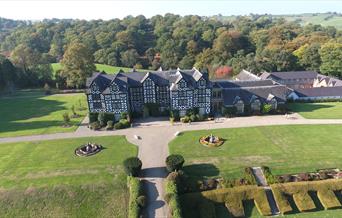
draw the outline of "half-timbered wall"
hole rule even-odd
[[[143,81],[144,98],[144,103],[156,103],[156,95],[155,84],[150,78],[146,78],[144,82]]]

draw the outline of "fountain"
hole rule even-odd
[[[75,149],[75,155],[80,156],[88,156],[93,155],[101,151],[103,147],[100,145],[93,143],[88,142],[87,144],[82,145],[79,147]]]
[[[213,135],[214,134],[209,134],[211,135],[204,136],[200,138],[200,143],[205,146],[210,147],[217,147],[221,146],[224,142],[225,141],[221,138]]]

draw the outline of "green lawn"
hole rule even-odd
[[[102,64],[95,64],[96,66],[96,70],[99,71],[103,71],[110,74],[117,73],[121,68],[124,72],[128,72],[132,70],[132,68],[122,67],[113,66]],[[62,67],[60,63],[55,63],[51,64],[54,74],[58,69],[59,71]]]
[[[1,217],[127,217],[127,211],[128,191],[126,187],[126,177],[123,170],[122,161],[128,157],[137,155],[137,147],[127,142],[123,136],[109,136],[107,137],[95,137],[32,142],[0,144],[0,193],[0,205]],[[104,145],[105,149],[96,155],[88,157],[78,157],[74,155],[74,149],[80,145],[90,141]]]
[[[45,96],[41,91],[29,91],[25,92],[19,92],[14,95],[0,97],[0,114],[2,114],[0,121],[0,137],[5,137],[27,135],[52,133],[61,132],[68,132],[75,131],[78,125],[87,113],[87,109],[86,98],[84,94],[64,94]],[[81,115],[80,117],[71,119],[71,127],[63,127],[63,119],[62,114],[66,112],[72,115],[71,108],[74,104],[77,113]]]
[[[289,103],[288,106],[291,111],[296,112],[297,112],[304,117],[308,119],[342,119],[342,102],[327,102],[323,103]]]
[[[248,166],[260,166],[264,165],[269,166],[274,174],[310,171],[320,168],[338,167],[342,169],[342,157],[340,154],[342,151],[342,125],[289,125],[287,126],[274,126],[243,128],[222,129],[185,132],[172,141],[169,145],[170,153],[183,155],[186,161],[184,169],[189,175],[203,177],[222,176],[228,178],[236,178],[241,176],[244,168]],[[210,134],[210,132],[227,140],[221,147],[215,148],[208,148],[201,145],[198,141],[201,136]]]

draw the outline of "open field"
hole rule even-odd
[[[103,71],[109,74],[117,73],[121,68],[124,72],[128,72],[132,70],[132,68],[120,67],[113,66],[101,64],[95,64],[96,66],[96,70],[100,72],[101,71]],[[60,63],[55,63],[51,64],[54,73],[54,75],[56,71],[61,69],[62,67]]]
[[[137,148],[133,145],[127,142],[123,136],[110,136],[106,137],[95,137],[72,139],[19,143],[0,144],[0,169],[1,173],[0,180],[1,193],[0,198],[0,208],[2,217],[127,217],[127,213],[128,191],[126,187],[126,177],[123,171],[122,161],[129,156],[136,156],[137,152]],[[96,155],[88,157],[78,157],[73,154],[76,147],[89,141],[98,143],[103,145],[105,149]]]
[[[84,94],[62,94],[45,96],[41,91],[29,91],[27,92],[19,92],[15,95],[0,97],[0,112],[2,116],[0,120],[0,137],[5,137],[27,135],[52,133],[61,132],[70,132],[76,130],[78,124],[82,121],[88,110],[87,109],[86,98]],[[81,117],[71,119],[71,127],[62,127],[63,123],[63,113],[68,112],[70,116],[72,113],[71,108],[74,104],[76,111]],[[78,110],[83,107],[83,110]]]
[[[183,155],[185,159],[185,165],[184,170],[190,175],[196,177],[209,177],[222,176],[228,178],[241,177],[245,166],[260,166],[264,165],[269,166],[274,174],[291,173],[311,171],[321,168],[337,167],[342,168],[342,157],[339,155],[342,150],[342,125],[288,125],[286,126],[273,126],[224,129],[195,131],[185,132],[169,143],[170,153]],[[226,141],[221,147],[215,148],[209,148],[202,146],[199,142],[200,136],[211,134],[224,138]]]
[[[297,112],[302,116],[308,119],[342,119],[342,102],[326,102],[322,103],[289,103],[288,106],[291,111],[296,112]]]

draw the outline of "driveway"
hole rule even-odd
[[[168,207],[164,200],[164,191],[163,184],[167,173],[165,169],[165,160],[168,154],[168,144],[175,136],[176,132],[181,131],[226,128],[248,127],[257,126],[282,125],[315,124],[342,124],[342,120],[315,119],[313,120],[305,119],[297,114],[288,117],[281,115],[267,116],[241,117],[229,119],[223,118],[218,120],[188,124],[176,123],[175,126],[164,120],[158,121],[150,120],[135,124],[132,128],[112,131],[94,131],[90,130],[83,125],[75,132],[71,133],[60,133],[44,135],[24,136],[4,138],[0,138],[0,143],[59,139],[70,138],[93,136],[125,135],[128,141],[140,147],[138,155],[143,163],[142,176],[141,178],[145,187],[148,201],[148,205],[144,213],[144,217],[152,218],[154,217],[163,218],[168,216]],[[140,139],[135,138],[139,135]]]

